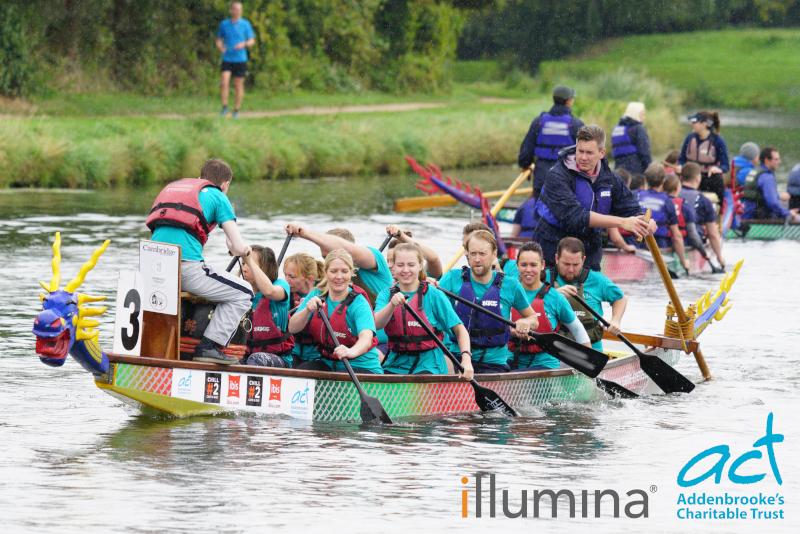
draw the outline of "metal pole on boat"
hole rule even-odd
[[[530,175],[536,165],[532,164],[529,168],[527,168],[520,174],[503,194],[503,195],[491,209],[491,213],[493,217],[496,217],[508,200],[514,193]],[[453,257],[447,265],[443,272],[450,271],[464,254],[464,248],[460,247],[458,252]]]
[[[679,324],[684,324],[687,320],[687,316],[667,269],[659,248],[653,235],[648,235],[644,238],[653,257],[678,318]],[[692,351],[699,368],[705,380],[710,380],[712,376],[709,368],[699,347]]]

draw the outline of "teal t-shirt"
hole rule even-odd
[[[295,335],[295,344],[292,353],[293,358],[300,361],[297,363],[304,362],[314,361],[321,358],[316,345],[312,343],[302,344],[297,341],[297,335]],[[305,296],[303,296],[304,300]]]
[[[506,276],[506,277],[510,277],[514,278],[519,279],[519,271],[516,259],[510,259],[506,261],[503,267],[503,270]]]
[[[621,289],[605,275],[598,271],[590,270],[583,287],[584,299],[591,308],[601,315],[603,314],[602,302],[606,302],[613,303],[622,298],[624,295]],[[593,348],[599,351],[603,350],[602,339],[592,344]],[[567,284],[560,275],[557,278],[557,284],[560,286]],[[550,278],[550,271],[548,268],[547,275],[548,282]]]
[[[375,295],[376,295],[393,284],[393,278],[388,263],[386,259],[379,250],[373,247],[367,247],[372,253],[375,259],[376,264],[376,268],[371,270],[359,268],[357,274],[367,289]]]
[[[572,322],[577,318],[571,306],[565,297],[556,290],[551,288],[545,295],[543,299],[544,303],[544,311],[550,324],[554,329],[560,324],[567,324]],[[560,367],[560,361],[548,353],[542,352],[532,357],[530,354],[519,354],[517,361],[517,365],[519,369],[523,369],[534,366],[540,366],[550,369],[554,369]],[[528,302],[532,303],[539,290],[528,290],[523,288],[527,297]]]
[[[181,259],[185,261],[203,261],[202,251],[203,247],[197,239],[187,231],[181,228],[169,226],[160,226],[152,233],[152,240],[181,246]],[[217,188],[208,186],[201,190],[199,194],[199,200],[205,218],[208,223],[220,225],[236,218],[232,205],[226,195]]]
[[[505,277],[502,283],[500,294],[502,315],[510,320],[512,308],[521,312],[530,306],[522,286],[517,279]],[[472,361],[494,364],[505,365],[511,356],[507,346],[477,349],[473,347],[472,352]],[[439,283],[440,287],[454,293],[459,294],[462,286],[462,270],[458,268],[445,273]],[[471,276],[471,279],[475,294],[478,299],[482,298],[496,278],[497,273],[493,271],[491,281],[486,284],[478,283]],[[457,351],[458,348],[452,335],[447,337],[449,349]],[[477,314],[482,312],[473,311]]]
[[[282,279],[277,279],[273,284],[284,289],[285,293],[284,299],[280,301],[270,301],[270,309],[273,321],[280,330],[285,333],[288,326],[288,319],[290,287],[286,281]],[[264,298],[263,294],[258,290],[254,296],[252,303],[252,309],[255,310],[260,301]],[[291,353],[283,357],[288,367],[292,367],[293,360]]]
[[[391,350],[382,364],[385,371],[396,374],[415,374],[426,372],[433,374],[447,374],[448,370],[444,354],[439,347],[420,353],[419,355],[396,353]],[[443,332],[449,332],[456,326],[462,323],[446,296],[433,285],[429,285],[428,289],[423,297],[423,309],[425,316],[434,329]],[[379,311],[386,307],[391,299],[389,287],[377,295],[375,310]],[[403,292],[409,302],[416,292]],[[460,362],[459,351],[455,351],[456,356]]]
[[[373,313],[366,298],[359,294],[347,308],[345,320],[348,328],[355,335],[364,330],[371,330],[375,336],[376,330]],[[374,347],[358,358],[350,359],[351,366],[368,370],[377,374],[383,374],[378,352]],[[320,359],[334,371],[345,371],[344,364],[339,361],[322,358]],[[305,298],[298,308],[298,313],[305,310],[308,301],[312,298],[321,294],[320,290],[315,288]],[[327,314],[329,318],[341,302],[327,299]]]

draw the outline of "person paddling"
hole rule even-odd
[[[345,371],[345,367],[340,360],[346,358],[357,373],[383,374],[376,348],[377,344],[375,323],[369,303],[362,290],[356,290],[352,285],[355,269],[352,256],[345,249],[336,249],[327,253],[324,263],[324,277],[317,286],[305,298],[297,311],[289,320],[289,331],[295,335],[305,329],[311,336],[321,356],[319,360],[305,362],[297,368],[301,369],[323,371]],[[318,312],[325,313],[329,320],[340,345],[335,344]]]
[[[274,251],[270,248],[257,245],[251,245],[252,253],[246,257],[242,269],[242,276],[257,290],[252,301],[251,328],[247,340],[248,356],[245,363],[249,365],[255,365],[271,367],[292,367],[292,351],[296,341],[287,329],[290,300],[290,286],[284,279],[278,279],[278,266]]]
[[[772,147],[764,147],[759,156],[760,165],[749,172],[745,179],[742,197],[744,206],[743,219],[777,219],[784,220],[788,219],[794,222],[799,222],[797,211],[786,209],[781,203],[776,182],[775,174],[781,163],[780,151]]]
[[[615,161],[615,172],[624,169],[632,173],[642,173],[651,164],[652,160],[649,137],[644,123],[645,119],[645,105],[640,102],[630,102],[627,107],[622,117],[612,132],[612,155]]]
[[[568,235],[582,240],[587,252],[587,264],[591,269],[599,270],[602,253],[601,228],[623,228],[640,238],[656,229],[655,221],[644,221],[643,212],[636,196],[609,167],[605,155],[605,132],[597,124],[581,127],[577,135],[577,145],[562,151],[558,163],[549,170],[536,210],[533,238],[542,246],[546,263],[550,266],[554,265],[556,249],[560,240]]]
[[[389,351],[383,364],[384,372],[394,374],[448,374],[448,367],[443,352],[415,319],[407,313],[403,305],[408,302],[433,331],[442,339],[442,332],[450,331],[457,341],[461,357],[461,364],[464,368],[463,379],[470,380],[473,375],[469,334],[447,298],[438,288],[428,282],[422,266],[424,261],[422,252],[416,244],[402,243],[394,247],[394,259],[393,274],[397,282],[396,286],[382,291],[377,297],[374,316],[377,329],[383,328],[387,334]]]
[[[518,163],[521,168],[526,169],[535,161],[533,185],[533,196],[538,197],[544,184],[548,170],[559,160],[559,152],[562,148],[573,145],[576,139],[578,130],[583,126],[583,122],[571,114],[575,98],[575,91],[571,88],[564,86],[556,86],[553,91],[553,105],[548,112],[543,112],[533,120],[519,150]]]
[[[230,252],[236,256],[246,257],[252,249],[241,239],[233,208],[226,195],[234,177],[231,169],[223,160],[211,159],[203,165],[199,178],[185,178],[171,183],[164,187],[155,199],[146,224],[152,232],[152,240],[181,246],[181,289],[217,304],[215,311],[194,353],[194,361],[224,364],[238,363],[238,359],[224,354],[221,349],[227,345],[239,326],[240,321],[250,307],[253,294],[251,284],[226,271],[218,272],[204,262],[203,249],[209,235],[217,225],[221,226],[226,238]]]
[[[544,266],[543,254],[540,245],[535,242],[525,243],[518,251],[517,260],[520,281],[528,299],[538,319],[537,333],[555,332],[560,325],[567,328],[575,340],[587,346],[592,346],[589,337],[583,325],[578,319],[566,298],[549,284],[542,281]],[[509,364],[513,370],[554,369],[560,366],[559,360],[544,351],[530,337],[520,338],[513,336],[509,343],[509,349],[514,354]],[[512,310],[512,320],[518,319],[519,315],[516,310]]]
[[[357,269],[357,275],[354,283],[361,286],[367,292],[370,304],[374,301],[376,295],[393,284],[393,280],[388,263],[381,251],[374,247],[356,244],[354,235],[346,228],[334,228],[323,234],[312,230],[305,226],[297,224],[290,224],[286,226],[287,234],[303,238],[319,246],[322,256],[325,257],[330,250],[342,249],[348,252],[352,258]]]
[[[701,180],[701,167],[694,162],[684,164],[681,170],[681,188],[679,194],[688,210],[693,211],[695,216],[689,217],[695,220],[699,230],[703,228],[709,243],[720,265],[720,269],[725,270],[725,263],[722,254],[722,241],[718,226],[714,207],[710,200],[698,190]]]
[[[651,211],[652,219],[656,221],[658,227],[654,233],[655,240],[659,247],[667,252],[675,251],[681,264],[688,274],[689,266],[686,258],[683,238],[679,225],[679,221],[674,204],[669,196],[664,190],[665,172],[663,166],[658,163],[653,163],[645,171],[646,180],[649,188],[638,192],[639,201],[643,209]],[[642,243],[643,248],[647,247]]]
[[[522,287],[517,279],[507,277],[501,272],[493,270],[492,266],[497,258],[497,244],[493,234],[484,230],[477,230],[467,238],[466,246],[468,266],[452,270],[445,274],[439,282],[439,286],[510,320],[512,309],[516,309],[522,317],[516,321],[515,332],[522,337],[539,325]],[[454,309],[469,332],[471,342],[473,367],[476,373],[508,372],[510,368],[508,362],[511,356],[507,346],[511,332],[508,326],[461,303],[457,303]],[[454,353],[457,346],[450,337],[448,341]]]
[[[287,257],[284,262],[283,268],[285,278],[291,289],[290,298],[291,314],[295,313],[306,296],[313,290],[315,286],[324,276],[323,263],[306,253],[300,252]],[[318,360],[320,355],[309,333],[304,330],[294,335],[295,343],[292,351],[293,367],[299,367],[303,362]]]
[[[725,187],[723,173],[729,172],[729,159],[727,147],[724,139],[719,135],[720,127],[720,121],[718,112],[700,111],[688,117],[692,127],[692,133],[688,134],[682,146],[679,161],[682,166],[689,161],[700,165],[702,177],[699,190],[713,192],[718,198],[718,205],[720,205],[724,197]]]
[[[547,270],[547,281],[552,284],[566,297],[586,331],[595,350],[602,351],[603,325],[598,321],[577,300],[570,298],[576,295],[580,296],[599,314],[603,313],[602,303],[607,302],[611,304],[612,317],[607,328],[612,334],[618,334],[627,303],[627,299],[620,288],[605,275],[598,271],[588,269],[585,265],[586,256],[583,244],[579,239],[568,237],[561,240],[558,245],[556,268]]]

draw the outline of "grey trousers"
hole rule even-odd
[[[181,261],[181,278],[182,290],[204,298],[216,304],[216,308],[208,326],[204,332],[203,336],[222,346],[226,346],[237,329],[240,322],[245,313],[250,309],[253,295],[251,285],[246,281],[227,272],[218,272],[201,261]]]

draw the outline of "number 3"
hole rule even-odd
[[[137,289],[130,289],[126,295],[124,301],[124,306],[127,308],[133,305],[133,308],[129,318],[130,326],[123,327],[120,333],[123,346],[126,350],[132,350],[137,344],[139,337],[140,325],[141,298]],[[130,335],[128,333],[130,329]]]

